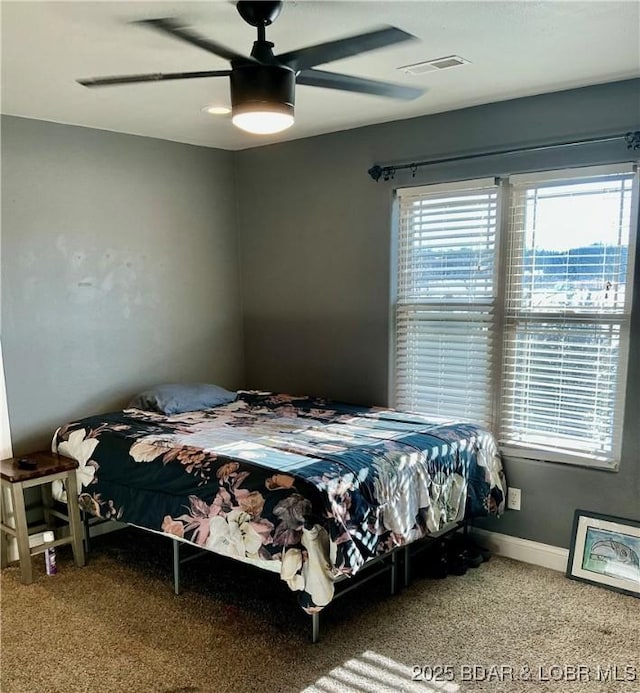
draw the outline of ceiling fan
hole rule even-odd
[[[87,87],[94,87],[156,81],[229,76],[230,80],[232,122],[241,129],[256,134],[273,134],[289,127],[294,123],[295,84],[369,94],[407,100],[418,98],[425,90],[413,87],[318,70],[315,66],[406,41],[416,39],[411,34],[390,26],[345,38],[327,42],[276,55],[272,51],[274,44],[266,40],[265,28],[275,21],[282,8],[282,1],[260,0],[256,1],[240,0],[237,4],[237,10],[244,21],[257,28],[257,37],[249,56],[241,55],[217,42],[204,37],[173,18],[148,19],[137,22],[194,45],[229,61],[232,69],[190,72],[145,74],[79,79],[79,83]]]

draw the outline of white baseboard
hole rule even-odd
[[[476,528],[471,528],[471,532],[476,535],[478,540],[495,554],[506,557],[559,571],[566,572],[569,550],[554,546],[499,533],[491,532]]]

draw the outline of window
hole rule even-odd
[[[626,378],[637,187],[637,177],[630,166],[520,176],[398,190],[399,201],[393,383],[396,407],[477,421],[496,431],[504,452],[513,456],[614,467],[619,460]]]
[[[424,411],[448,417],[473,419],[488,426],[492,418],[491,388],[496,288],[496,245],[497,187],[492,179],[473,185],[423,188],[401,191],[396,318],[395,405],[403,409]]]

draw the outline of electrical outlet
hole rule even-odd
[[[514,510],[521,510],[521,489],[513,487],[509,487],[507,495],[507,508]]]

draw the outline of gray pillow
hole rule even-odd
[[[128,407],[157,412],[169,415],[215,407],[232,402],[236,399],[236,393],[212,384],[166,384],[154,387],[139,394],[131,400]]]

